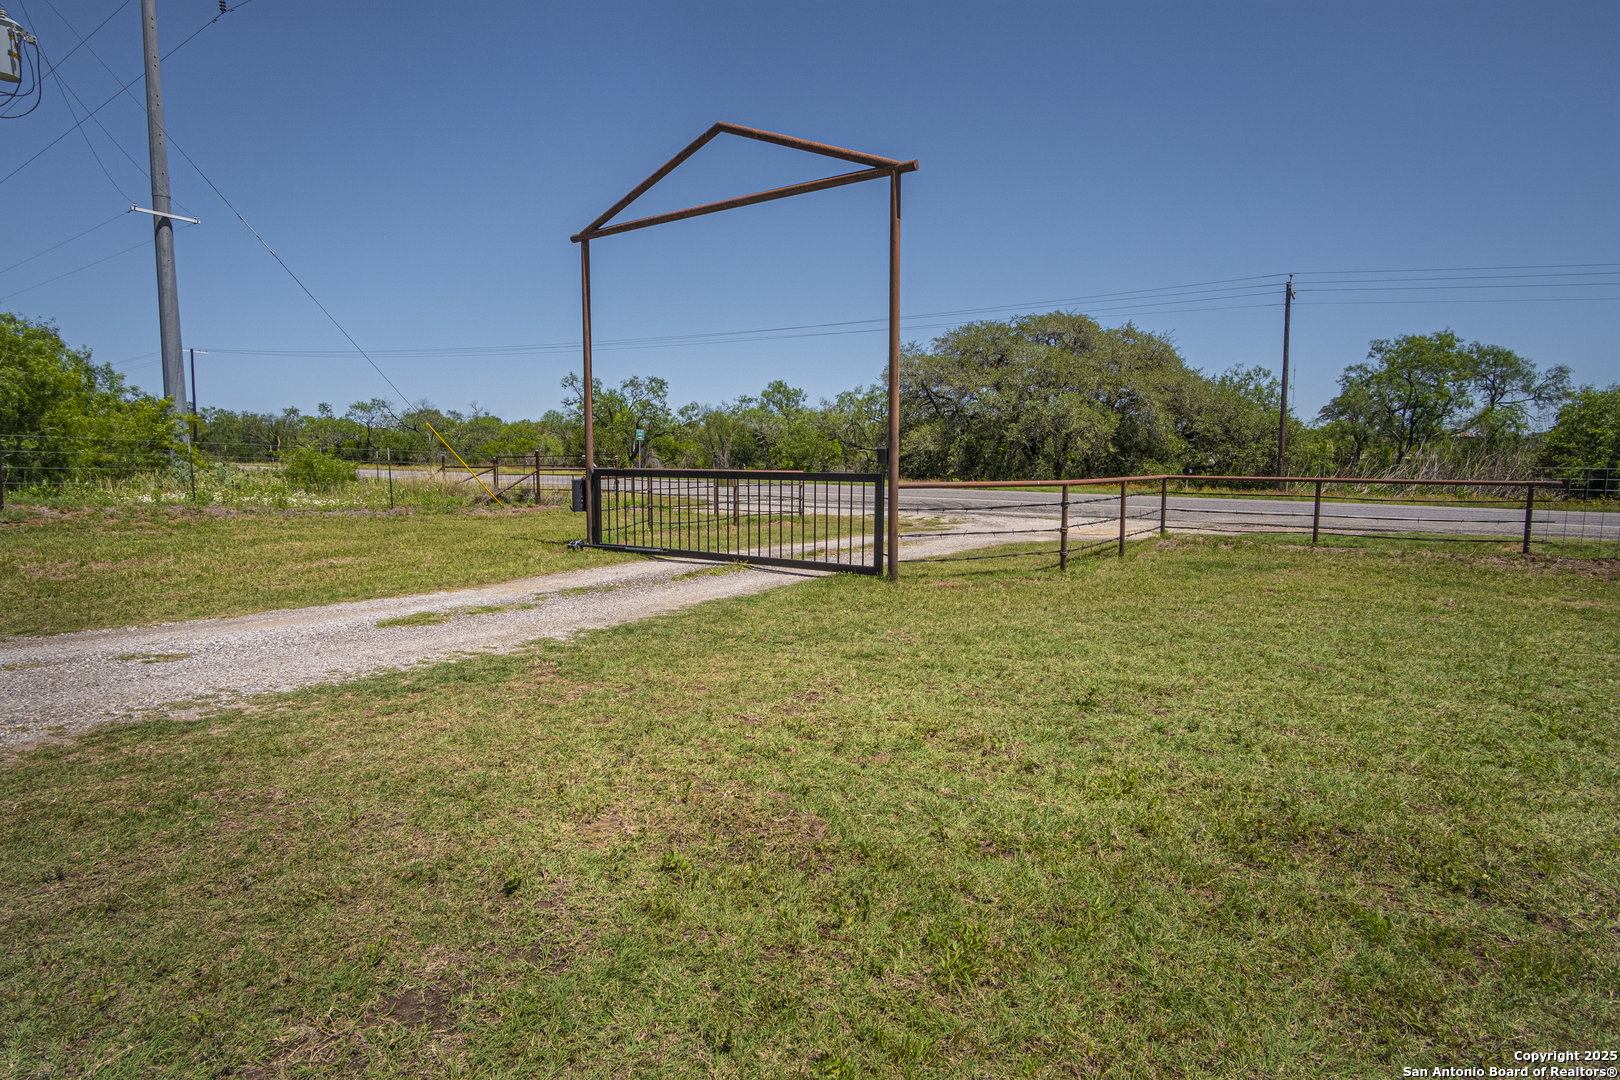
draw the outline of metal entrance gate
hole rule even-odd
[[[877,474],[736,470],[593,469],[590,474],[590,544],[598,548],[767,565],[874,574],[882,573],[886,522],[885,476]]]

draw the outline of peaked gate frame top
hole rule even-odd
[[[885,177],[890,180],[889,251],[889,398],[887,465],[889,490],[897,496],[899,477],[899,297],[901,176],[918,168],[917,160],[902,161],[719,121],[583,229],[569,239],[581,245],[585,449],[586,491],[591,491],[590,475],[594,469],[590,241],[661,224]],[[724,133],[812,153],[864,166],[855,171],[616,224],[606,224],[713,139]],[[891,580],[898,578],[898,518],[892,507],[887,515],[888,574]],[[588,542],[598,545],[602,537],[591,535]],[[595,521],[596,514],[588,513],[587,521]]]

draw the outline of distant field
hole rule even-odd
[[[12,1076],[529,1076],[1388,1077],[1408,1067],[1509,1065],[1514,1051],[1620,1047],[1620,729],[1620,608],[1610,563],[1437,556],[1371,544],[1319,553],[1279,540],[1177,539],[1132,545],[1126,558],[1078,558],[1064,576],[1044,558],[911,565],[900,584],[836,576],[497,656],[279,696],[201,720],[123,725],[14,756],[0,772],[0,1060]]]
[[[583,516],[564,509],[456,509],[394,514],[379,510],[338,513],[260,511],[199,513],[186,508],[149,509],[113,507],[41,512],[8,507],[0,521],[0,634],[39,634],[227,615],[474,586],[620,561],[627,557],[603,552],[569,552],[565,542],[584,536]]]

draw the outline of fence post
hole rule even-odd
[[[1062,485],[1061,492],[1060,558],[1060,570],[1066,570],[1068,550],[1069,515],[1070,495],[1070,485]]]
[[[1531,541],[1534,492],[1534,482],[1526,482],[1526,497],[1522,552],[1529,555]]]
[[[4,436],[0,436],[0,510],[4,509],[5,488],[7,479],[4,440]]]
[[[500,486],[499,463],[498,456],[492,456],[491,476],[492,482],[491,486],[494,498],[498,500],[501,488]]]
[[[1313,512],[1313,518],[1312,547],[1316,546],[1318,542],[1322,491],[1324,482],[1318,478],[1315,482],[1315,488]]]
[[[1167,534],[1167,499],[1168,477],[1161,477],[1160,533],[1162,537]]]
[[[1127,481],[1122,480],[1120,484],[1120,518],[1118,548],[1119,557],[1123,557],[1125,549],[1126,531],[1127,497]]]

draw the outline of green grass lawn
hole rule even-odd
[[[584,516],[555,508],[448,509],[443,511],[306,513],[216,511],[199,513],[182,507],[149,509],[119,507],[47,511],[8,508],[0,519],[0,635],[28,635],[219,616],[486,585],[523,577],[622,561],[630,556],[604,552],[570,552],[565,542],[584,536]]]
[[[822,1076],[1386,1077],[1409,1067],[1512,1065],[1513,1051],[1620,1047],[1620,621],[1611,564],[1457,558],[1373,547],[1313,553],[1286,542],[1184,539],[1133,544],[1126,558],[1077,558],[1063,577],[1046,558],[911,565],[899,585],[840,575],[533,648],[273,697],[198,721],[125,724],[16,755],[0,771],[0,1065],[13,1076]]]

